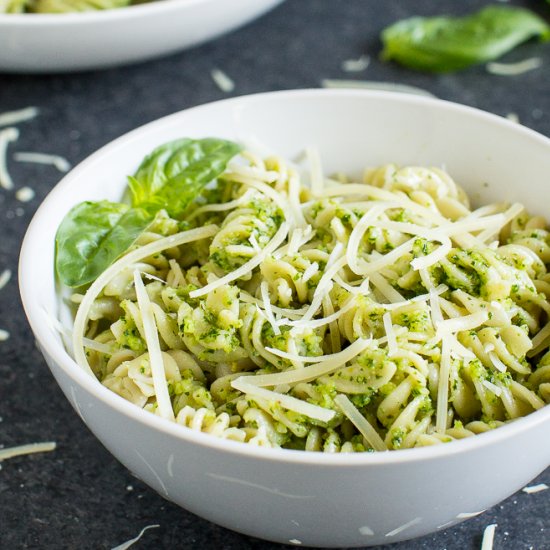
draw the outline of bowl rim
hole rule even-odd
[[[78,12],[58,13],[20,13],[10,14],[0,13],[0,27],[27,27],[62,26],[67,25],[101,23],[145,17],[156,14],[170,13],[174,11],[183,11],[210,4],[217,4],[221,0],[155,0],[141,4],[131,5],[110,9]],[[265,6],[282,2],[284,0],[255,0],[258,4],[257,8],[260,12]]]
[[[498,126],[528,138],[550,150],[550,138],[502,117],[476,108],[441,99],[394,92],[342,89],[301,89],[258,93],[228,98],[191,107],[160,118],[138,127],[104,145],[79,163],[52,188],[35,213],[26,231],[20,253],[18,275],[21,298],[28,321],[40,346],[74,383],[110,408],[136,422],[182,441],[221,452],[270,461],[310,465],[348,467],[400,464],[431,460],[472,452],[498,443],[523,431],[536,428],[541,424],[550,421],[550,405],[488,432],[445,444],[387,452],[331,454],[284,449],[260,448],[234,441],[217,438],[205,433],[194,431],[143,410],[105,387],[80,368],[65,349],[60,338],[53,341],[44,333],[48,330],[44,321],[44,313],[32,299],[32,270],[26,267],[32,264],[32,250],[40,245],[40,228],[50,209],[55,207],[57,199],[62,196],[63,190],[102,159],[104,154],[126,146],[148,132],[186,115],[186,113],[204,110],[223,104],[231,105],[243,102],[314,97],[341,98],[362,98],[366,101],[379,100],[408,104],[425,108],[448,110]]]

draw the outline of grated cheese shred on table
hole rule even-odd
[[[55,450],[56,446],[56,442],[41,442],[37,443],[34,443],[2,449],[0,449],[0,462],[4,460],[24,455],[39,453],[48,452]]]
[[[228,93],[232,92],[235,88],[235,85],[233,81],[226,73],[219,69],[216,68],[211,70],[211,76],[216,85],[218,86],[221,91]]]
[[[481,550],[493,550],[494,536],[497,524],[490,524],[485,528],[484,532],[481,546]]]
[[[521,490],[527,494],[531,494],[540,492],[549,489],[548,485],[547,485],[543,483],[535,485],[525,487]]]
[[[144,527],[136,537],[125,542],[112,548],[111,550],[126,550],[141,539],[145,532],[149,529],[161,527],[159,524],[152,524]]]
[[[18,152],[14,154],[14,159],[18,162],[34,163],[39,164],[52,165],[61,172],[66,172],[71,169],[71,165],[67,159],[59,155],[34,152]]]
[[[486,70],[491,74],[502,76],[514,76],[523,74],[541,67],[543,63],[541,57],[532,57],[519,62],[511,63],[490,62],[486,66]]]
[[[33,189],[29,187],[25,186],[17,190],[15,194],[17,200],[21,202],[28,202],[32,200],[35,196],[35,193]]]
[[[0,187],[9,190],[13,189],[14,185],[7,168],[7,151],[9,143],[17,140],[19,136],[19,132],[17,128],[13,127],[8,127],[0,131]]]
[[[37,107],[31,106],[22,109],[0,113],[0,126],[11,126],[30,120],[34,118],[38,115],[39,111]]]
[[[363,71],[367,69],[370,63],[370,57],[364,53],[363,55],[356,59],[347,59],[342,62],[341,67],[344,72],[359,72]]]
[[[11,270],[7,269],[5,269],[0,275],[0,290],[6,286],[10,280],[12,274]]]

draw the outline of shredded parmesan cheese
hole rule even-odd
[[[500,397],[502,393],[502,389],[498,386],[494,384],[487,380],[483,380],[482,384],[490,391],[495,395]]]
[[[370,262],[366,263],[356,271],[354,270],[357,274],[364,275],[370,275],[383,269],[383,268],[393,264],[403,256],[412,250],[415,240],[414,238],[407,241],[390,252],[381,256],[377,259]]]
[[[474,353],[470,350],[461,344],[457,339],[456,335],[452,334],[448,334],[447,336],[449,343],[453,356],[457,357],[461,357],[467,359],[475,359],[476,357]]]
[[[449,224],[444,224],[437,228],[437,231],[443,234],[453,237],[460,235],[464,232],[469,232],[484,229],[487,231],[497,232],[513,218],[512,210],[504,212],[479,218],[465,218],[459,221]],[[476,238],[483,241],[482,237],[479,234]],[[519,205],[521,207],[520,211],[524,208]],[[515,215],[519,214],[518,210]],[[513,208],[518,207],[514,205]]]
[[[430,289],[430,293],[426,294],[419,295],[411,299],[400,302],[396,302],[389,304],[384,304],[384,308],[388,310],[394,310],[399,309],[408,305],[412,303],[423,302],[430,300],[437,299],[439,302],[439,295],[443,293],[448,290],[447,286],[441,283],[438,287]]]
[[[441,244],[436,250],[425,256],[416,258],[411,261],[411,266],[414,270],[425,269],[429,267],[442,260],[448,254],[451,249],[452,245],[450,239],[444,236],[437,237],[437,239],[440,240]]]
[[[329,292],[333,285],[332,279],[346,264],[346,257],[342,257],[329,266],[330,260],[327,263],[327,268],[319,282],[309,307],[304,314],[301,321],[307,321],[311,320],[321,306],[322,300],[325,294]]]
[[[299,248],[311,240],[311,239],[315,234],[310,224],[305,227],[306,228],[300,227],[295,228],[291,233],[288,245],[283,246],[276,252],[275,257],[281,257],[286,254],[292,256],[298,252]]]
[[[161,526],[157,524],[152,524],[154,525],[149,525],[143,528],[139,534],[134,538],[112,548],[111,550],[126,550],[141,539],[144,534],[146,530],[153,528],[157,528]],[[127,486],[130,487],[132,486]]]
[[[370,293],[369,285],[370,287],[370,282],[368,278],[364,279],[358,286],[353,286],[344,281],[337,273],[334,277],[334,281],[340,286],[346,290],[350,293],[355,296],[362,295],[366,295]]]
[[[243,195],[234,200],[219,204],[208,204],[200,207],[193,211],[187,218],[188,222],[193,219],[202,214],[209,212],[220,212],[233,209],[239,206],[251,198],[254,192],[249,188]]]
[[[303,274],[301,280],[305,283],[311,279],[319,270],[319,264],[316,262],[307,267]]]
[[[222,286],[239,278],[248,273],[263,262],[265,258],[276,250],[286,238],[289,228],[288,224],[283,222],[272,240],[268,243],[264,249],[250,260],[234,271],[208,284],[204,287],[195,290],[189,293],[190,298],[196,298],[205,295]]]
[[[16,199],[22,202],[27,202],[31,201],[34,197],[35,193],[33,189],[29,187],[22,187],[15,193]]]
[[[4,449],[0,449],[0,461],[24,455],[53,451],[56,447],[56,442],[41,442],[39,443],[35,443],[18,446]]]
[[[511,112],[507,114],[505,118],[513,122],[517,123],[521,122],[520,121],[518,114],[513,112]]]
[[[278,403],[281,407],[323,422],[328,422],[334,417],[335,411],[321,407],[293,397],[289,395],[279,393],[262,388],[256,385],[256,380],[251,380],[252,383],[247,382],[252,378],[247,376],[242,376],[231,382],[232,387],[248,395],[265,399],[269,401]]]
[[[443,317],[441,311],[441,303],[440,299],[438,295],[434,289],[430,289],[429,295],[430,303],[430,311],[432,319],[433,324],[436,329],[440,326],[443,321]]]
[[[490,351],[488,353],[489,358],[491,361],[496,370],[503,373],[507,371],[507,367],[494,352]]]
[[[11,270],[7,269],[5,269],[0,275],[0,289],[4,288],[10,280],[11,278]]]
[[[305,219],[302,212],[300,197],[300,181],[296,174],[291,174],[288,180],[288,205],[292,213],[295,225],[304,228],[307,226]]]
[[[527,494],[531,494],[540,492],[549,489],[548,485],[547,485],[543,483],[535,485],[525,487],[521,490]]]
[[[7,190],[13,189],[14,185],[7,168],[7,148],[10,142],[16,141],[19,136],[18,128],[10,127],[0,131],[0,186]]]
[[[146,272],[140,272],[142,276],[146,278],[146,279],[153,280],[157,281],[163,284],[166,284],[166,281],[161,278]]]
[[[486,66],[487,73],[488,72],[495,75],[506,76],[514,76],[523,74],[541,67],[543,62],[541,57],[532,57],[519,62],[511,63],[489,62]]]
[[[477,328],[487,321],[488,317],[487,311],[478,311],[472,314],[456,318],[446,320],[439,323],[438,332],[443,333],[455,333],[461,331],[468,331]]]
[[[490,524],[485,528],[484,532],[481,546],[481,550],[493,550],[494,537],[495,531],[497,524]]]
[[[113,355],[113,350],[111,346],[96,341],[88,338],[83,338],[83,343],[86,348],[108,355]],[[63,332],[70,334],[70,331],[64,329]]]
[[[323,318],[315,319],[316,320],[305,321],[302,319],[295,321],[288,321],[283,324],[288,326],[301,327],[306,327],[311,329],[318,328],[327,324],[329,324],[335,321],[344,314],[348,311],[354,306],[354,302],[353,298],[347,301],[339,310]]]
[[[39,110],[35,107],[28,107],[23,109],[5,112],[0,114],[0,126],[9,126],[16,125],[22,122],[35,118],[38,114]]]
[[[18,152],[14,154],[14,159],[19,162],[35,163],[40,164],[52,165],[61,172],[66,172],[70,170],[71,164],[63,156],[34,152]]]
[[[359,72],[363,71],[367,69],[370,63],[370,56],[363,54],[359,58],[355,59],[347,59],[342,62],[341,67],[344,72]]]
[[[340,394],[335,397],[334,401],[342,411],[356,427],[371,446],[378,451],[384,451],[388,449],[386,445],[378,433],[368,421],[356,408],[351,402],[347,396],[343,394]]]
[[[548,322],[534,337],[532,340],[532,349],[527,352],[527,357],[531,357],[537,354],[541,349],[547,345],[548,340],[550,337],[550,322]]]
[[[387,282],[385,278],[379,273],[371,273],[370,280],[373,284],[384,297],[388,300],[393,303],[399,303],[405,301],[405,298]]]
[[[260,290],[266,316],[273,329],[275,334],[277,335],[281,334],[281,332],[277,322],[272,308],[268,285],[267,281],[263,281],[260,286]]]
[[[282,308],[275,306],[271,305],[273,312],[288,318],[296,320],[300,320],[303,314],[306,310],[305,308],[299,309],[294,309]],[[259,306],[263,306],[263,302],[244,292],[241,292],[239,297],[241,301],[247,303],[251,303]]]
[[[261,375],[256,375],[253,377],[247,377],[247,382],[259,386],[274,386],[284,384],[295,384],[301,382],[308,382],[318,377],[329,374],[340,368],[367,348],[373,341],[369,339],[358,339],[341,352],[325,356],[316,357],[300,356],[287,353],[274,348],[270,348],[266,347],[266,350],[273,354],[293,361],[304,362],[317,362],[317,364],[299,370],[285,371],[280,373]]]
[[[442,343],[441,362],[439,374],[436,415],[436,431],[441,434],[445,433],[447,426],[447,417],[449,376],[451,363],[450,350],[449,342],[447,337],[443,337]]]
[[[394,331],[390,312],[386,312],[383,316],[383,320],[384,328],[386,333],[388,348],[388,357],[394,356],[398,351],[396,336]]]
[[[159,415],[171,421],[175,420],[167,385],[166,377],[157,328],[150,300],[142,280],[139,270],[134,270],[134,281],[138,304],[141,314],[145,339],[147,346],[152,374],[155,393],[157,399]]]
[[[220,90],[226,93],[230,93],[235,89],[235,85],[233,81],[226,73],[219,69],[216,68],[211,71],[211,76],[213,80]]]
[[[489,241],[495,237],[500,231],[503,227],[515,218],[524,211],[524,206],[519,203],[514,203],[503,213],[495,216],[500,216],[501,220],[495,225],[491,227],[486,228],[483,232],[476,237],[483,242]],[[493,216],[489,216],[483,219],[487,220],[494,217]]]
[[[260,247],[254,234],[251,234],[248,240],[249,240],[250,243],[255,252],[261,252],[261,247]]]

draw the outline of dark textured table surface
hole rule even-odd
[[[413,14],[466,13],[486,4],[480,0],[446,1],[289,0],[264,17],[211,43],[162,59],[127,67],[76,74],[31,76],[0,74],[0,113],[32,105],[39,108],[39,117],[19,125],[20,137],[8,150],[9,169],[17,189],[29,186],[36,194],[29,202],[18,200],[14,191],[0,190],[0,273],[9,268],[13,277],[0,292],[0,327],[11,336],[0,344],[0,444],[6,447],[37,441],[56,441],[56,451],[3,461],[0,472],[0,548],[87,549],[108,549],[136,536],[145,525],[158,524],[159,528],[148,530],[134,548],[274,549],[280,547],[223,529],[189,513],[162,499],[123,468],[88,431],[57,387],[33,340],[18,298],[17,265],[20,244],[33,212],[62,175],[54,167],[15,162],[13,152],[34,151],[62,155],[74,165],[104,144],[138,126],[172,112],[225,97],[271,90],[318,87],[324,78],[391,81],[422,87],[439,97],[473,106],[504,116],[518,116],[520,123],[550,137],[550,44],[527,43],[503,58],[511,62],[539,55],[543,60],[542,67],[519,76],[509,77],[490,75],[483,66],[443,76],[421,74],[378,61],[380,30],[389,23]],[[531,494],[520,492],[478,517],[432,536],[387,546],[398,550],[409,549],[466,550],[480,548],[484,526],[496,522],[495,549],[550,549],[550,490]],[[341,68],[343,60],[359,58],[363,53],[371,56],[370,66],[362,72],[348,73]],[[234,79],[234,92],[221,92],[210,75],[216,67]],[[550,20],[550,5],[538,1],[513,3],[533,8]],[[532,482],[550,484],[550,469]]]

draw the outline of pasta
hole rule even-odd
[[[366,170],[362,180],[324,176],[315,152],[308,151],[310,172],[281,158],[262,159],[246,151],[238,156],[191,207],[184,222],[170,218],[163,210],[123,257],[105,271],[85,295],[75,294],[72,301],[82,303],[75,326],[75,356],[103,385],[141,408],[213,436],[260,446],[324,452],[371,452],[441,444],[485,432],[533,412],[550,402],[550,234],[543,219],[530,216],[521,205],[492,204],[473,210],[464,191],[442,169],[391,164]]]

